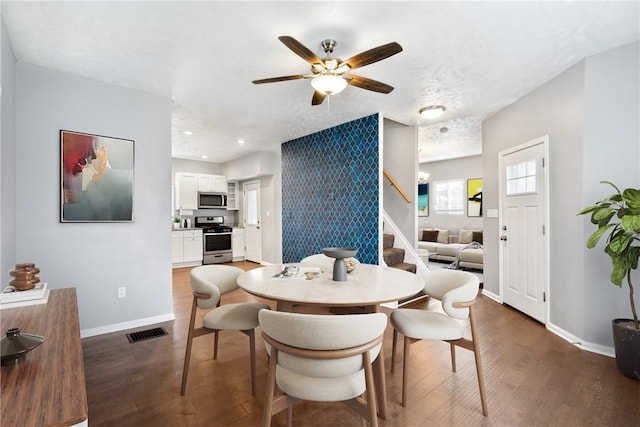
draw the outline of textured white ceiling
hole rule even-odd
[[[64,1],[28,2],[3,0],[1,12],[17,60],[170,97],[174,104],[172,128],[174,157],[197,159],[206,154],[210,161],[223,162],[257,150],[277,151],[282,142],[376,112],[397,122],[419,126],[420,161],[432,161],[481,153],[481,121],[511,103],[585,57],[639,39],[639,2],[564,2],[310,2],[194,2]],[[311,107],[312,91],[308,79],[253,86],[252,80],[277,76],[308,73],[309,66],[276,39],[281,35],[291,35],[322,57],[319,42],[328,37],[338,41],[334,55],[343,59],[392,40],[401,44],[404,52],[382,61],[353,72],[395,86],[393,93],[385,95],[350,87],[319,106]],[[445,105],[448,111],[431,123],[417,117],[419,108],[434,104]],[[190,137],[182,133],[186,130],[194,132]],[[238,146],[239,137],[247,142]]]

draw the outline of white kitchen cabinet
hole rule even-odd
[[[220,175],[214,175],[214,192],[225,193],[227,193],[228,189],[227,181],[226,176]]]
[[[227,181],[226,177],[222,175],[197,174],[197,191],[200,192],[227,193]]]
[[[244,228],[232,228],[232,253],[233,261],[243,261],[245,258],[245,247]]]
[[[202,230],[184,230],[184,237],[183,241],[184,245],[184,262],[202,262],[203,258],[203,237]]]
[[[198,199],[197,195],[198,189],[197,174],[191,173],[183,173],[181,172],[176,174],[175,185],[177,193],[176,196],[176,209],[192,210],[198,208]]]
[[[238,187],[238,182],[232,181],[227,182],[227,210],[239,210]]]
[[[183,262],[184,256],[183,231],[172,231],[172,263],[174,264]]]
[[[203,239],[202,230],[177,230],[172,232],[172,262],[175,267],[198,265],[202,264],[203,258]]]
[[[210,175],[198,174],[197,177],[197,192],[214,192],[215,185],[214,182],[214,176]]]

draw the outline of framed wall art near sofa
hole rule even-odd
[[[61,222],[134,222],[133,200],[134,152],[134,140],[96,135],[64,130],[60,130],[61,161]]]
[[[418,183],[418,216],[429,216],[429,200],[428,187],[428,183]]]
[[[476,179],[467,179],[467,216],[472,217],[480,217],[484,214],[482,212],[483,208],[482,203],[482,181],[481,177]]]

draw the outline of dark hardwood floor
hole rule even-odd
[[[412,345],[411,373],[407,408],[401,408],[401,352],[395,374],[390,373],[392,328],[388,326],[384,341],[389,420],[380,420],[380,426],[479,425],[504,426],[640,426],[640,382],[629,379],[618,372],[613,359],[580,350],[548,331],[544,327],[516,311],[480,295],[476,309],[489,407],[489,417],[482,416],[472,352],[457,350],[458,373],[451,372],[448,343],[423,341]],[[179,394],[191,301],[188,268],[173,270],[173,282],[175,321],[154,325],[164,327],[170,335],[130,344],[124,334],[149,327],[85,338],[83,344],[90,426],[256,426],[260,424],[266,376],[266,354],[261,336],[257,332],[258,395],[251,396],[248,338],[239,332],[222,332],[218,360],[213,361],[212,350],[213,334],[194,339],[190,373],[186,394],[183,398]],[[293,410],[293,425],[336,426],[365,426],[365,422],[340,403],[302,403]],[[223,303],[260,300],[240,290],[223,297]],[[285,413],[273,417],[273,426],[286,425]],[[259,267],[252,263],[234,263],[244,269]],[[199,310],[200,320],[205,310]]]

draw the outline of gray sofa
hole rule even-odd
[[[434,260],[450,262],[454,262],[460,250],[459,267],[464,268],[483,270],[482,230],[472,230],[460,229],[458,235],[452,235],[448,229],[442,229],[427,228],[418,230],[418,249],[428,250],[431,254],[429,258]],[[465,248],[473,242],[480,244],[480,248]]]

